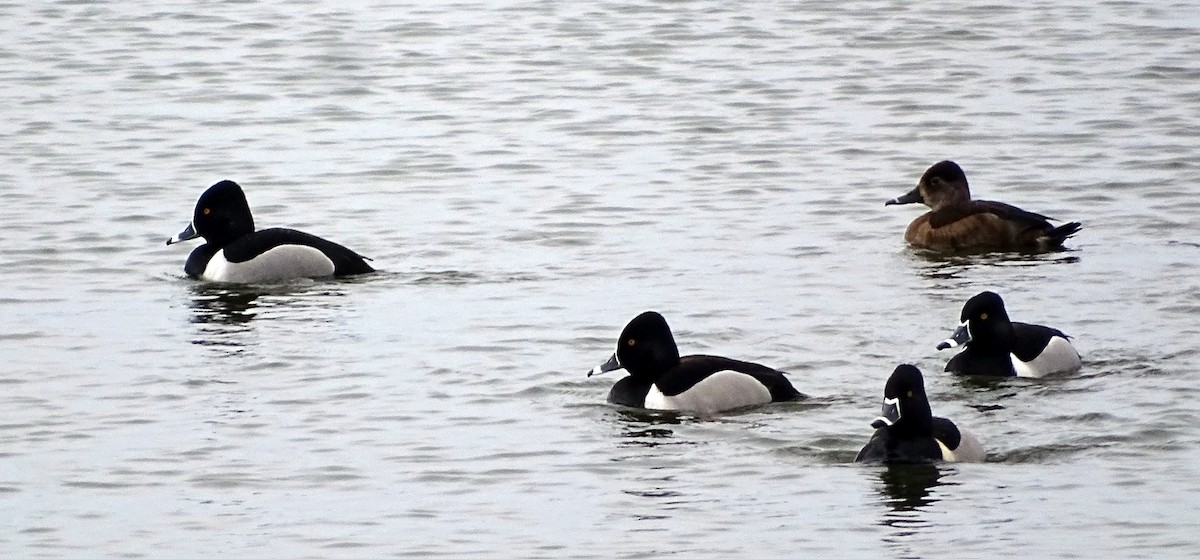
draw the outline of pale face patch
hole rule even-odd
[[[770,391],[761,383],[749,375],[729,370],[717,372],[707,377],[682,393],[674,396],[666,396],[653,384],[645,400],[644,407],[651,409],[688,411],[702,414],[719,412],[744,407],[765,404],[771,401]]]
[[[302,245],[279,245],[246,262],[232,263],[225,258],[223,250],[218,251],[210,260],[201,277],[209,281],[241,283],[252,283],[331,276],[334,271],[334,263],[318,249]]]

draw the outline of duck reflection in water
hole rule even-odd
[[[190,305],[194,311],[190,322],[198,324],[239,325],[248,323],[256,317],[257,301],[263,292],[254,288],[208,284],[201,284],[192,287],[192,299]]]
[[[201,324],[244,325],[259,317],[260,311],[274,308],[303,309],[339,306],[339,297],[344,294],[339,285],[329,288],[329,284],[300,280],[296,282],[277,284],[216,284],[210,283],[196,284],[191,287],[192,297],[190,304],[194,312],[191,322]]]
[[[1069,265],[1079,263],[1082,259],[1072,254],[1061,252],[1000,252],[960,253],[948,254],[920,249],[911,249],[910,253],[919,274],[930,279],[960,279],[972,271],[997,268],[1031,267],[1064,264]]]
[[[935,496],[934,488],[947,484],[941,481],[944,475],[937,464],[898,464],[886,466],[879,474],[880,484],[878,489],[881,497],[881,501],[887,508],[879,524],[895,529],[889,538],[904,539],[915,534],[921,529],[931,523],[923,517],[924,510],[940,500]]]
[[[686,444],[674,439],[674,431],[666,426],[682,424],[682,420],[679,413],[674,412],[632,408],[616,410],[618,422],[621,428],[622,446],[632,446],[653,447],[671,444]]]
[[[880,493],[885,503],[891,506],[894,511],[901,512],[913,511],[930,505],[938,500],[931,496],[933,488],[939,486],[943,475],[937,464],[900,464],[886,467],[880,473]]]

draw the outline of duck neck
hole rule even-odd
[[[957,188],[950,189],[944,188],[930,194],[925,197],[927,205],[934,210],[966,203],[972,199],[967,184],[963,184],[961,189]]]
[[[921,406],[917,405],[905,409],[903,418],[894,424],[891,429],[893,433],[902,438],[911,438],[921,436],[929,436],[932,432],[932,417],[931,410],[928,405]]]
[[[668,347],[660,347],[649,353],[642,356],[634,362],[625,367],[630,376],[645,382],[653,382],[664,372],[674,368],[679,365],[681,359],[677,349],[672,342]]]
[[[972,327],[979,330],[971,332],[972,340],[968,343],[971,349],[980,354],[989,355],[1000,355],[1006,358],[1011,351],[1013,346],[1014,330],[1012,324],[1006,318],[991,320],[984,324]]]

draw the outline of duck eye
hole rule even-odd
[[[202,210],[202,214],[206,216],[210,215],[211,213],[211,208],[206,207]]]
[[[913,396],[913,392],[910,390],[908,390],[906,395],[908,398],[912,398]]]
[[[986,313],[981,313],[980,318],[980,320],[987,320],[988,318],[988,314]]]
[[[636,341],[635,339],[631,339],[627,340],[627,346],[631,347],[635,346],[637,342]]]

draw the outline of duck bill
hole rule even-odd
[[[882,415],[872,421],[871,426],[876,429],[885,427],[889,427],[893,425],[901,418],[901,414],[899,406],[899,398],[885,398],[883,402],[882,411]]]
[[[970,342],[971,338],[967,323],[964,323],[957,327],[952,336],[938,344],[937,350],[940,350],[957,347],[964,345]]]
[[[889,200],[885,202],[885,205],[900,205],[914,203],[923,203],[924,201],[919,189],[918,187],[903,195]]]
[[[169,245],[193,239],[199,236],[198,235],[193,224],[189,223],[185,229],[173,237],[167,240],[165,244]]]
[[[589,377],[609,372],[623,368],[618,359],[616,354],[614,353],[606,362],[593,368],[587,375]]]

